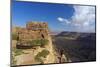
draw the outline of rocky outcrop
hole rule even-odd
[[[22,44],[18,44],[18,45],[22,45],[20,46],[24,45],[22,46],[26,45],[26,42],[38,39],[47,39],[48,37],[48,27],[47,23],[43,22],[29,22],[27,23],[25,28],[21,28],[16,30],[18,36],[17,40],[18,38],[18,41]]]
[[[18,27],[16,31],[18,37],[17,38],[17,44],[16,44],[17,46],[13,52],[13,55],[15,59],[14,61],[16,61],[15,65],[20,65],[35,64],[45,64],[52,63],[56,63],[56,58],[55,53],[56,53],[53,46],[51,37],[50,37],[49,33],[48,24],[44,22],[28,22],[26,25],[26,27],[18,29]],[[46,44],[44,47],[38,46],[32,46],[31,50],[30,48],[30,45],[32,45],[28,43],[32,41],[33,41],[35,40],[37,44]],[[45,55],[46,54],[42,51],[46,50],[49,54]],[[22,47],[27,48],[27,51],[25,48],[24,51]],[[47,40],[48,43],[46,43],[45,39],[46,40]],[[29,59],[27,58],[30,57]],[[43,42],[44,40],[44,43]],[[21,49],[18,49],[19,48]]]
[[[25,25],[27,26],[22,28],[20,27],[16,27],[12,28],[12,33],[17,33],[18,34],[20,39],[22,40],[23,39],[29,39],[42,38],[47,38],[48,34],[48,24],[45,22],[29,22]]]

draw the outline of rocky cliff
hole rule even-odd
[[[11,48],[13,49],[12,53],[13,59],[12,58],[13,62],[12,60],[12,65],[21,65],[36,64],[44,64],[53,63],[57,63],[56,58],[57,60],[56,51],[54,49],[52,42],[52,40],[49,34],[48,25],[47,23],[43,22],[29,22],[27,23],[25,28],[19,28],[21,27],[14,29],[12,29],[12,33],[16,33],[16,37],[15,40],[12,40],[12,46],[15,45],[17,46]]]

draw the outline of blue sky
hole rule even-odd
[[[12,25],[19,26],[23,26],[21,27],[25,26],[25,24],[29,21],[38,21],[43,22],[43,21],[48,23],[49,27],[50,30],[53,31],[71,31],[86,32],[95,32],[95,16],[94,16],[95,14],[94,15],[95,11],[95,7],[83,6],[83,7],[79,5],[74,5],[76,6],[72,5],[56,4],[40,3],[34,2],[27,2],[13,1],[12,6]],[[82,30],[80,28],[86,28]],[[77,17],[78,15],[79,17],[79,18]],[[91,11],[92,9],[92,13]],[[92,15],[93,17],[91,17]]]

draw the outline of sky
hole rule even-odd
[[[13,1],[12,6],[12,25],[15,26],[19,26],[23,27],[25,26],[27,22],[32,21],[43,22],[47,22],[50,30],[54,32],[70,31],[79,32],[95,32],[95,6],[87,6],[79,5],[63,4],[53,4],[47,3],[31,2],[27,2],[17,1]]]

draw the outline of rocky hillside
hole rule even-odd
[[[54,36],[53,34],[53,43],[60,51],[60,49],[64,49],[65,55],[68,56],[69,54],[69,58],[71,59],[71,62],[82,62],[95,61],[96,59],[96,33],[89,33],[83,32],[85,33],[81,32],[69,32],[65,31],[60,33],[59,34]]]
[[[44,22],[29,22],[27,23],[25,28],[16,27],[12,29],[12,65],[21,65],[36,64],[42,64],[55,63],[59,63],[58,56],[57,52],[55,50],[54,45],[53,47],[51,36],[49,34],[48,24]]]

